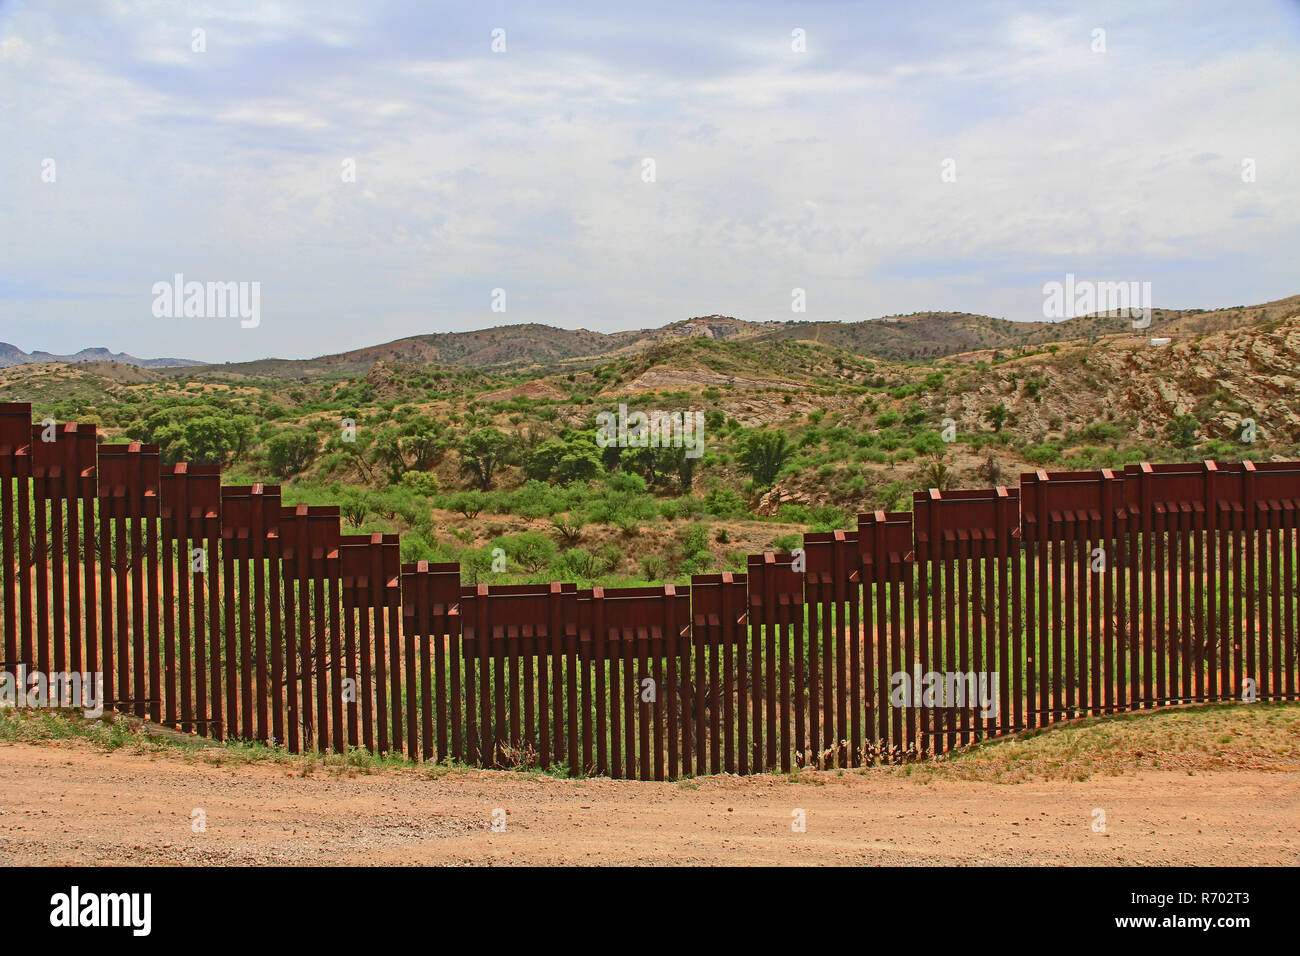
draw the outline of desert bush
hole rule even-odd
[[[642,572],[645,578],[651,581],[655,581],[662,580],[666,575],[668,570],[667,565],[662,557],[655,555],[650,555],[643,559],[641,563]]]
[[[947,447],[938,432],[932,431],[922,431],[913,437],[909,443],[911,448],[919,455],[928,455],[941,454]]]
[[[458,446],[461,459],[461,472],[470,478],[477,490],[487,491],[499,469],[513,460],[513,443],[509,436],[494,428],[478,428],[471,432]]]
[[[437,476],[429,472],[411,471],[402,476],[401,485],[417,494],[431,497],[439,493],[440,488]]]
[[[532,573],[538,573],[550,565],[556,555],[557,549],[555,542],[547,535],[540,532],[530,531],[514,535],[501,537],[494,540],[494,546],[503,548],[509,560],[522,566]]]
[[[576,544],[580,539],[585,522],[582,517],[569,513],[565,513],[552,516],[551,521],[552,526],[566,543],[570,545]]]
[[[314,433],[296,429],[287,429],[276,434],[267,443],[266,449],[268,465],[275,474],[283,478],[302,472],[315,457],[319,448],[319,440]]]
[[[779,552],[790,552],[802,545],[802,535],[795,533],[788,533],[774,537],[772,543],[772,549]]]
[[[341,498],[339,506],[341,515],[351,527],[358,528],[363,524],[369,513],[369,506],[363,493],[354,489],[348,489]]]
[[[710,515],[721,518],[740,518],[748,514],[749,510],[746,501],[739,493],[732,489],[716,487],[704,495],[703,504],[703,510]]]
[[[565,578],[574,578],[588,581],[599,573],[599,562],[597,558],[584,548],[573,548],[559,553],[551,566],[553,573]]]
[[[1165,428],[1166,437],[1174,447],[1182,449],[1189,448],[1195,443],[1200,424],[1194,416],[1189,414],[1181,414],[1172,419]]]
[[[486,503],[485,496],[480,491],[464,491],[450,496],[446,503],[447,508],[458,512],[468,519],[476,517],[484,508]]]
[[[708,527],[702,523],[696,522],[686,526],[682,532],[682,543],[683,553],[688,557],[708,550]]]

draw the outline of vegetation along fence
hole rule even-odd
[[[1017,488],[917,493],[913,512],[861,514],[857,529],[805,535],[803,550],[750,556],[747,573],[698,575],[686,586],[581,589],[572,584],[462,586],[457,564],[401,564],[397,535],[342,535],[337,507],[282,507],[277,485],[223,486],[218,468],[160,464],[155,445],[101,445],[90,426],[33,424],[27,404],[0,404],[4,663],[8,672],[103,672],[107,707],[210,737],[265,741],[295,751],[351,748],[487,766],[541,766],[568,773],[661,779],[719,771],[746,773],[933,755],[983,739],[1072,717],[1199,701],[1296,698],[1297,516],[1300,511],[1300,463],[1131,465],[1121,472],[1027,473]]]

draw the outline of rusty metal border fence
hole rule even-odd
[[[746,572],[693,576],[689,586],[581,589],[570,583],[463,586],[458,564],[402,563],[398,535],[343,535],[338,507],[283,507],[277,485],[224,486],[216,466],[160,463],[157,446],[100,444],[93,426],[32,421],[30,404],[0,403],[0,619],[4,672],[102,672],[105,708],[214,738],[341,753],[356,749],[420,760],[657,780],[720,772],[743,774],[927,757],[990,738],[1075,717],[1197,702],[1297,699],[1297,546],[1300,542],[1300,462],[1138,465],[1112,471],[1024,474],[1018,488],[919,492],[910,512],[860,514],[857,529],[807,535],[797,552],[750,555]]]

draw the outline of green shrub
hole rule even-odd
[[[1126,436],[1126,430],[1117,424],[1100,421],[1093,421],[1082,429],[1079,434],[1084,438],[1095,441],[1117,442]]]
[[[688,557],[708,550],[708,527],[702,523],[697,522],[687,525],[682,532],[682,543],[683,551]]]
[[[551,519],[552,526],[559,533],[566,543],[573,544],[580,540],[585,521],[579,516],[567,513],[555,515]]]
[[[343,518],[354,528],[359,528],[364,522],[369,513],[369,506],[363,493],[355,489],[348,489],[340,500],[340,512]]]
[[[1195,443],[1196,437],[1200,424],[1194,416],[1189,414],[1183,414],[1177,416],[1170,421],[1166,427],[1166,438],[1177,448],[1189,448]]]
[[[589,580],[599,574],[599,563],[596,557],[583,548],[574,548],[559,553],[552,565],[553,572],[563,577]]]
[[[703,510],[710,515],[721,518],[738,518],[746,516],[749,511],[746,501],[739,493],[732,489],[715,487],[704,496],[703,503]]]
[[[789,533],[776,536],[772,542],[772,547],[775,551],[787,553],[802,545],[802,535],[797,533]]]
[[[532,573],[538,573],[548,567],[556,555],[557,547],[554,541],[547,535],[540,532],[529,531],[511,536],[505,536],[494,540],[493,544],[504,549],[508,559],[522,566]]]
[[[410,471],[402,476],[401,485],[420,495],[431,497],[439,493],[440,487],[437,477],[432,472]]]
[[[568,509],[569,501],[564,491],[542,481],[536,480],[529,480],[522,486],[504,495],[502,505],[506,512],[530,518],[545,518]]]
[[[642,572],[645,578],[650,581],[658,581],[663,579],[667,573],[667,565],[663,558],[656,555],[650,555],[643,559],[641,563]]]
[[[1023,454],[1027,461],[1037,465],[1043,465],[1055,463],[1060,458],[1060,449],[1054,445],[1045,443],[1030,446],[1024,450]]]
[[[460,492],[450,496],[446,503],[447,509],[459,512],[466,518],[474,518],[483,510],[486,504],[486,499],[483,493],[476,490]]]
[[[305,469],[315,457],[319,449],[319,440],[314,433],[297,429],[288,429],[278,433],[269,440],[266,446],[268,465],[275,474],[283,478],[299,473]]]
[[[933,431],[922,431],[913,437],[910,442],[910,446],[917,454],[924,455],[942,454],[946,446],[940,435]]]

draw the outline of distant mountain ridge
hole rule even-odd
[[[1151,326],[1136,332],[1131,319],[1100,314],[1055,321],[1015,321],[970,313],[931,311],[854,321],[750,321],[722,315],[697,316],[655,328],[608,333],[535,324],[509,325],[477,330],[423,334],[311,359],[269,359],[209,366],[203,372],[249,377],[323,378],[365,375],[378,362],[448,365],[466,367],[563,367],[624,357],[652,348],[700,338],[722,341],[808,341],[843,349],[868,358],[889,361],[926,361],[958,354],[1022,347],[1119,334],[1160,335],[1201,334],[1276,320],[1300,310],[1300,295],[1262,304],[1218,309],[1152,310]]]
[[[787,324],[779,322],[751,322],[726,316],[712,315],[681,320],[659,328],[606,333],[582,329],[571,330],[533,323],[467,331],[423,334],[310,360],[321,365],[351,365],[358,362],[397,361],[476,366],[547,363],[587,357],[602,357],[680,338],[726,339],[752,337],[777,330]]]
[[[126,353],[115,353],[104,347],[84,348],[76,353],[68,355],[60,355],[40,350],[29,353],[9,343],[0,343],[0,368],[7,368],[19,365],[45,363],[113,362],[121,364],[147,368],[191,367],[208,364],[197,360],[177,358],[162,358],[142,359]]]
[[[1017,321],[963,312],[931,311],[854,321],[750,321],[722,315],[697,316],[653,328],[609,333],[531,323],[456,332],[427,333],[312,359],[266,359],[217,365],[179,358],[142,359],[96,347],[63,356],[41,351],[29,353],[0,342],[0,368],[43,362],[79,363],[112,362],[160,371],[166,377],[188,374],[264,378],[320,379],[364,376],[379,362],[476,368],[572,368],[700,339],[728,342],[812,342],[883,361],[925,361],[957,355],[1127,334],[1172,336],[1204,334],[1273,321],[1300,311],[1300,295],[1260,304],[1219,309],[1153,309],[1149,328],[1135,330],[1131,319],[1099,314],[1054,321]]]

